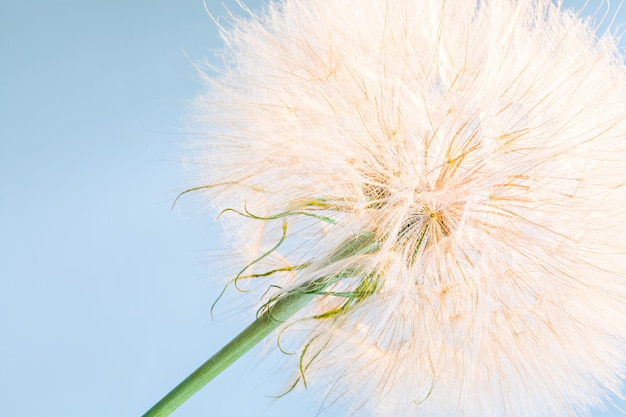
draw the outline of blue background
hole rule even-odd
[[[235,309],[221,309],[213,321],[208,311],[220,288],[210,280],[212,251],[216,250],[221,230],[210,215],[191,200],[184,200],[177,210],[169,211],[172,201],[185,185],[180,161],[185,137],[183,120],[189,115],[189,102],[203,87],[191,62],[212,58],[220,43],[214,23],[206,13],[201,0],[80,1],[76,0],[0,0],[0,416],[14,417],[59,416],[138,416],[239,331],[246,323],[234,320]],[[293,393],[278,401],[267,397],[279,393],[289,370],[279,368],[276,353],[262,360],[261,350],[257,348],[175,412],[174,416],[315,416],[319,408],[319,397]],[[606,411],[596,411],[595,416],[621,416],[626,413],[610,405]],[[226,14],[220,2],[207,1],[207,6],[215,16]],[[616,24],[626,24],[625,10],[617,13]],[[256,11],[263,2],[248,0],[247,4]],[[223,0],[232,11],[239,8],[233,0]],[[582,2],[568,1],[567,6],[579,6]],[[326,415],[343,415],[341,408]],[[616,402],[624,410],[626,403]]]

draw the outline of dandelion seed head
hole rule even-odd
[[[300,335],[300,368],[295,378],[352,406],[353,414],[485,417],[563,416],[584,415],[610,393],[619,393],[626,360],[626,67],[611,37],[599,37],[573,13],[544,0],[437,1],[433,0],[285,0],[270,4],[262,15],[240,20],[221,32],[225,42],[222,72],[209,80],[210,90],[197,101],[197,120],[203,133],[194,148],[202,184],[216,185],[202,190],[222,215],[249,265],[238,281],[263,290],[259,306],[316,276],[333,277],[327,289],[285,327]],[[332,258],[342,248],[358,247],[365,235],[376,248]]]

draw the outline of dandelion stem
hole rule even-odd
[[[167,417],[188,399],[267,336],[319,294],[329,285],[333,283],[336,277],[322,276],[307,282],[281,296],[277,297],[273,303],[269,303],[257,319],[242,331],[219,351],[204,363],[179,384],[141,417]],[[324,266],[352,256],[368,253],[377,249],[377,243],[372,233],[365,233],[347,241],[331,254]]]
[[[286,320],[310,301],[315,295],[315,282],[310,284],[310,288],[305,291],[291,292],[283,297],[279,298],[273,306],[269,308],[252,323],[184,380],[148,411],[142,417],[163,417],[167,416],[234,362],[277,328]]]

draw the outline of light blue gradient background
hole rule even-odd
[[[211,272],[210,254],[219,241],[220,229],[192,200],[184,200],[179,210],[170,211],[171,202],[183,188],[180,145],[185,139],[182,120],[189,114],[188,101],[203,88],[191,61],[211,60],[220,44],[214,23],[205,12],[201,0],[78,1],[0,0],[0,416],[14,417],[61,416],[138,416],[247,324],[232,320],[232,310],[222,308],[213,322],[208,311],[220,288],[208,279]],[[258,348],[228,370],[173,414],[177,416],[316,416],[320,399],[312,395],[292,394],[278,401],[267,397],[279,393],[290,370],[279,368],[276,354],[262,361]],[[625,413],[609,405],[609,410],[596,412],[595,416],[621,416]],[[215,16],[226,14],[219,1],[206,4]],[[255,11],[262,2],[249,0],[247,4]],[[617,23],[626,23],[624,10],[618,13]],[[233,0],[223,0],[230,9],[238,10]],[[343,416],[342,410],[336,409],[326,415]]]

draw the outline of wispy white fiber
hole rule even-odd
[[[218,212],[228,234],[243,256],[233,268],[242,273],[231,284],[263,303],[318,276],[335,277],[333,283],[282,329],[281,342],[296,354],[290,357],[295,383],[347,403],[357,416],[495,417],[580,416],[621,388],[626,362],[626,68],[611,37],[598,38],[575,14],[544,0],[285,0],[270,4],[262,15],[234,21],[221,31],[225,42],[219,73],[207,78],[209,89],[197,100],[197,127],[202,133],[193,148],[199,187]],[[329,262],[331,254],[370,234],[377,248]],[[284,244],[273,249],[285,234]]]

